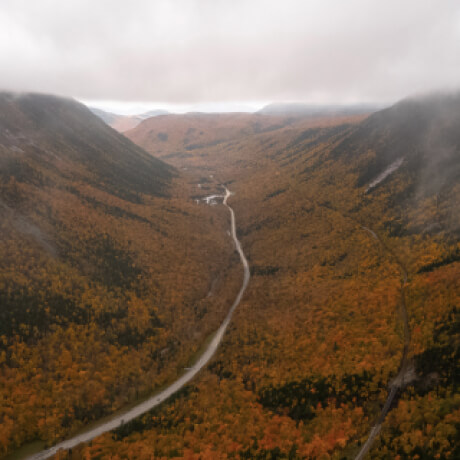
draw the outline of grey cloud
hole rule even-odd
[[[458,86],[460,78],[460,3],[455,0],[389,0],[385,1],[353,0],[286,0],[282,1],[256,0],[215,1],[83,0],[3,0],[0,5],[0,89],[51,92],[80,98],[183,103],[222,101],[291,100],[332,103],[365,101],[390,102],[415,92]]]

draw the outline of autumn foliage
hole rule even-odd
[[[2,228],[11,243],[2,245],[2,301],[15,308],[1,311],[11,326],[2,330],[2,443],[6,451],[38,437],[50,443],[148,393],[174,378],[221,320],[241,282],[241,268],[228,238],[228,217],[223,206],[205,206],[194,201],[224,182],[235,194],[229,199],[237,217],[238,234],[251,267],[251,282],[213,361],[195,380],[160,407],[72,451],[71,458],[138,459],[165,458],[209,459],[222,458],[258,459],[355,458],[387,399],[390,385],[398,385],[398,393],[370,453],[370,458],[458,458],[459,304],[460,297],[459,220],[460,187],[457,175],[460,122],[449,105],[450,121],[443,127],[445,100],[404,103],[368,117],[283,119],[267,116],[163,117],[142,123],[127,135],[177,168],[166,186],[168,197],[141,193],[139,203],[100,190],[94,183],[66,180],[66,187],[37,186],[17,178],[2,182],[2,200],[20,196],[26,204],[23,213],[46,237],[41,241],[19,228],[12,213]],[[400,167],[370,190],[368,186],[386,167],[402,156]],[[394,383],[407,344],[407,365],[403,383]],[[443,157],[428,156],[442,144]]]

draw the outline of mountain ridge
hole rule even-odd
[[[296,102],[290,103],[272,103],[265,106],[256,112],[257,113],[265,115],[288,115],[300,117],[308,117],[329,115],[330,116],[337,116],[366,114],[380,110],[382,106],[378,104],[365,103],[359,104],[329,104],[312,104]]]

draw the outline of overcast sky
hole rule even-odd
[[[37,91],[70,96],[102,106],[114,105],[124,109],[160,107],[186,109],[193,106],[206,104],[210,107],[254,107],[270,101],[300,101],[314,103],[392,102],[410,94],[437,89],[451,89],[460,87],[460,1],[452,0],[128,0],[0,0],[0,90]]]

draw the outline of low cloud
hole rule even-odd
[[[85,99],[132,101],[178,104],[235,101],[304,101],[316,103],[391,102],[413,93],[442,88],[455,88],[460,80],[460,61],[458,54],[460,39],[460,5],[459,1],[417,0],[398,1],[340,0],[227,1],[147,0],[99,0],[53,0],[1,0],[0,12],[0,88],[8,90],[49,92]]]

